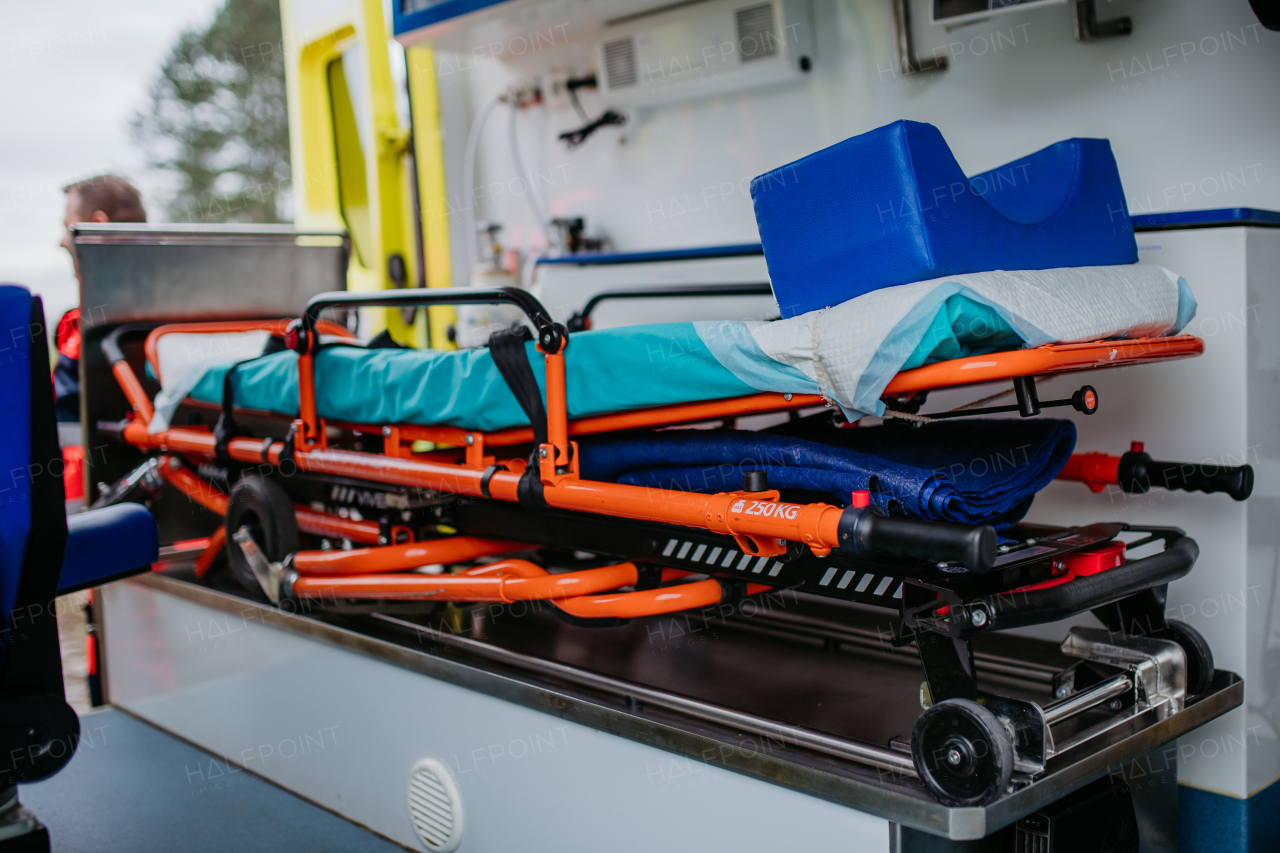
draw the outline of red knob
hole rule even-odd
[[[852,492],[851,506],[854,508],[864,508],[869,506],[871,502],[871,495],[869,491],[865,490],[857,490]]]
[[[1142,453],[1144,450],[1144,442],[1138,441],[1132,441],[1130,447],[1130,452],[1137,453]]]

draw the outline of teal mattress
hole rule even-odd
[[[737,397],[766,391],[811,394],[821,392],[812,376],[768,356],[737,328],[746,324],[678,322],[574,333],[565,354],[568,413],[571,419],[635,409]],[[488,349],[433,351],[327,346],[315,356],[317,411],[322,418],[346,423],[444,425],[486,431],[529,425],[528,421],[497,368]],[[933,361],[1021,346],[1022,340],[988,307],[955,297],[939,311],[903,363],[903,370]],[[287,350],[239,364],[231,379],[236,408],[297,416],[298,410],[296,354]],[[189,394],[195,400],[220,406],[225,375],[230,365],[211,366]],[[524,345],[537,382],[545,394],[545,362],[532,341]],[[982,328],[981,337],[963,330]]]
[[[435,424],[487,431],[528,425],[528,421],[486,348],[450,352],[328,346],[315,356],[317,414],[329,420],[363,424]],[[752,394],[758,391],[721,366],[696,333],[692,323],[672,323],[573,334],[565,358],[569,416],[575,418],[617,411]],[[297,416],[298,410],[296,354],[287,350],[238,365],[231,379],[235,403],[240,408]],[[191,392],[192,399],[220,405],[226,365],[209,369]],[[536,378],[545,395],[545,362],[530,341],[525,347]]]

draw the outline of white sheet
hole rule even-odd
[[[1030,271],[1003,271],[951,276],[878,290],[833,307],[770,323],[695,323],[698,333],[719,361],[742,380],[763,391],[819,393],[841,407],[850,418],[884,413],[880,395],[918,346],[937,313],[951,295],[960,294],[996,310],[1031,348],[1049,343],[1176,334],[1195,314],[1196,302],[1185,280],[1161,266],[1139,264]],[[800,378],[807,379],[807,389],[797,388]]]

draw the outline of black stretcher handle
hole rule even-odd
[[[1254,472],[1249,464],[1234,467],[1211,464],[1196,464],[1153,460],[1148,453],[1140,451],[1129,451],[1121,456],[1117,478],[1122,489],[1129,493],[1147,493],[1153,486],[1170,490],[1197,491],[1208,493],[1226,493],[1238,502],[1250,497],[1254,483]]]
[[[768,283],[751,283],[749,284],[719,284],[675,285],[655,287],[618,289],[597,293],[586,303],[582,310],[571,316],[567,322],[568,329],[572,332],[585,330],[591,314],[600,303],[607,300],[685,297],[763,296],[772,295],[772,286]]]
[[[127,360],[120,346],[119,339],[125,335],[140,332],[149,332],[156,328],[155,324],[145,324],[131,323],[118,326],[102,338],[100,345],[103,353],[110,366]]]
[[[850,507],[841,514],[838,529],[841,550],[855,557],[871,558],[877,555],[885,555],[959,564],[975,572],[985,572],[993,568],[997,553],[997,535],[990,525],[964,525],[899,518],[890,518],[877,514],[872,507]]]
[[[1042,589],[991,596],[983,600],[994,615],[992,629],[1016,628],[1064,619],[1114,602],[1132,595],[1177,580],[1190,572],[1199,554],[1198,544],[1192,539],[1184,535],[1168,543],[1164,551],[1090,576],[1076,578],[1066,583]]]
[[[487,304],[502,303],[513,304],[525,313],[539,333],[539,342],[546,351],[555,352],[560,349],[567,333],[563,326],[555,323],[546,309],[534,296],[519,288],[504,287],[500,288],[450,288],[428,289],[419,288],[357,293],[340,291],[320,294],[310,300],[303,314],[304,325],[312,330],[321,312],[327,308],[378,307],[407,307],[424,305]]]

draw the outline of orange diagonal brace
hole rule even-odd
[[[299,551],[294,556],[293,567],[300,575],[317,576],[362,575],[411,569],[427,565],[459,563],[485,556],[493,556],[527,549],[535,546],[513,541],[466,536],[458,536],[382,547],[327,551]]]
[[[489,574],[428,575],[420,574],[380,574],[347,576],[299,577],[292,585],[292,595],[301,598],[342,599],[387,599],[488,602],[510,602],[518,600],[556,600],[575,595],[589,595],[634,584],[638,579],[637,568],[630,563],[561,574],[548,574],[531,562],[511,560],[492,564],[486,568]],[[509,573],[502,572],[504,562]]]

